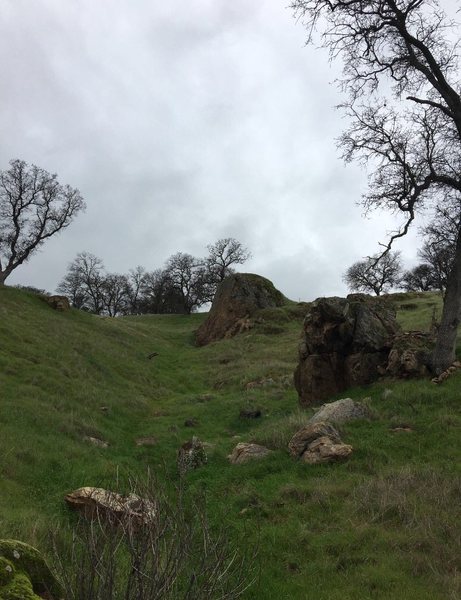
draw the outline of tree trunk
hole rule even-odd
[[[448,368],[456,360],[456,346],[458,325],[460,321],[461,305],[461,230],[458,234],[456,246],[456,251],[452,269],[448,278],[445,293],[441,321],[432,358],[432,367],[436,375],[438,375]]]
[[[5,280],[9,274],[5,271],[0,271],[0,286],[3,286],[5,284]]]

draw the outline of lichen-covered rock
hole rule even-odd
[[[178,451],[177,462],[179,473],[183,475],[192,470],[199,468],[207,463],[207,457],[203,443],[195,436],[191,440],[183,444]]]
[[[70,304],[68,299],[66,296],[54,295],[45,297],[47,303],[54,309],[60,311],[65,311],[70,310]]]
[[[313,415],[309,421],[311,423],[322,421],[334,423],[341,423],[359,419],[365,419],[371,417],[371,411],[365,404],[354,401],[350,398],[346,398],[322,405],[318,411]]]
[[[106,489],[93,487],[82,487],[66,495],[65,498],[66,503],[73,509],[83,513],[85,517],[92,518],[99,516],[104,516],[110,518],[114,518],[118,521],[126,518],[135,523],[148,523],[154,520],[156,515],[156,507],[154,503],[149,500],[141,498],[135,494],[132,493],[126,496],[117,493]]]
[[[346,459],[352,452],[352,446],[343,443],[336,429],[328,422],[320,422],[309,423],[302,429],[295,434],[291,440],[288,447],[291,455],[299,458],[304,462],[311,464],[334,462]]]
[[[386,371],[390,375],[401,378],[421,377],[430,375],[430,365],[431,355],[435,341],[433,336],[429,333],[417,331],[411,331],[395,336],[392,347],[389,353]]]
[[[232,452],[232,454],[228,457],[231,464],[243,464],[250,461],[254,460],[258,460],[267,457],[272,451],[265,447],[257,444],[249,443],[238,443]]]
[[[0,600],[40,600],[46,594],[49,599],[60,598],[60,586],[40,552],[33,547],[20,541],[7,539],[8,540],[0,540]]]
[[[352,446],[341,443],[334,443],[328,436],[323,436],[311,443],[301,457],[302,461],[308,464],[316,464],[341,461],[347,459],[353,450]]]
[[[338,432],[331,424],[324,422],[316,422],[314,423],[309,423],[295,434],[290,441],[288,447],[290,454],[295,457],[300,457],[307,449],[312,442],[321,437],[327,437],[335,443],[342,443]]]
[[[376,380],[385,368],[394,337],[401,330],[395,319],[395,309],[387,301],[362,295],[352,295],[347,298],[321,298],[313,302],[304,321],[302,337],[299,347],[299,361],[295,374],[295,383],[301,405],[308,405],[317,403],[352,386],[368,384]]]
[[[268,279],[254,274],[242,274],[238,273],[225,278],[218,287],[208,316],[196,333],[196,343],[201,346],[217,340],[234,336],[238,333],[249,329],[252,325],[251,318],[258,310],[282,306],[288,301],[274,286]]]

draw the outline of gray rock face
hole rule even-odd
[[[286,300],[282,293],[278,291],[268,279],[254,274],[235,274],[226,278],[218,287],[209,315],[196,333],[196,341],[199,346],[205,345],[211,342],[230,337],[248,329],[252,326],[250,317],[259,309],[279,307],[285,304]]]
[[[320,298],[313,303],[304,321],[302,336],[299,348],[299,361],[295,374],[295,385],[299,395],[300,403],[305,406],[317,403],[349,387],[371,383],[385,369],[393,338],[400,330],[395,318],[395,311],[386,301],[362,295],[353,295],[346,298]]]
[[[345,398],[334,402],[322,405],[318,411],[313,415],[309,421],[311,423],[322,421],[333,423],[341,423],[359,419],[369,418],[371,413],[367,406],[361,403],[356,402],[349,398]]]
[[[257,444],[247,443],[239,443],[234,449],[231,455],[228,457],[231,464],[242,464],[254,460],[258,460],[264,458],[269,455],[272,451],[262,446]]]

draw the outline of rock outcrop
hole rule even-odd
[[[299,348],[299,361],[295,374],[295,384],[301,405],[316,404],[352,386],[367,384],[377,379],[386,366],[394,336],[401,331],[396,321],[394,308],[384,300],[357,294],[344,298],[335,297],[318,299],[312,305],[304,320],[302,337]]]
[[[331,424],[324,422],[310,423],[296,433],[291,440],[288,447],[290,454],[309,464],[315,464],[340,461],[346,459],[351,454],[353,450],[352,446],[343,443],[337,431]]]
[[[8,540],[0,540],[0,598],[7,600],[39,600],[46,597],[50,600],[61,598],[61,591],[58,583],[40,552],[33,547],[20,541],[7,539]]]
[[[272,451],[265,447],[257,444],[249,443],[238,443],[232,452],[232,454],[228,456],[230,464],[243,464],[250,461],[262,459],[271,454]]]
[[[283,306],[286,302],[286,298],[274,286],[268,279],[254,274],[239,274],[228,276],[218,287],[208,317],[196,332],[196,343],[200,346],[225,338],[229,338],[252,327],[252,322],[251,318],[258,310]]]

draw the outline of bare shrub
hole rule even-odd
[[[222,529],[216,532],[208,520],[204,495],[195,496],[187,493],[184,487],[175,488],[173,493],[166,493],[166,487],[155,480],[149,479],[148,483],[130,482],[128,490],[146,501],[145,505],[150,507],[145,519],[131,513],[118,516],[97,510],[92,519],[79,516],[74,524],[58,527],[51,535],[55,567],[62,584],[66,600],[198,600],[232,600],[240,597],[255,581],[255,550],[245,550],[240,539],[239,546],[232,544]]]

